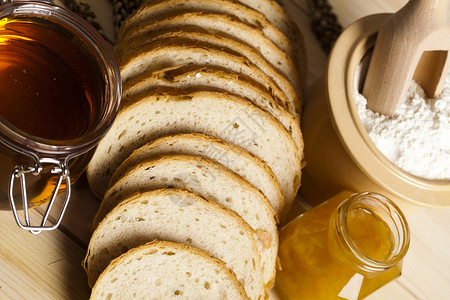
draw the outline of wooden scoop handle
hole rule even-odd
[[[395,14],[388,18],[379,30],[364,86],[363,93],[367,100],[367,107],[372,110],[392,117],[398,106],[404,98],[413,77],[424,89],[428,97],[435,97],[441,93],[450,65],[448,57],[448,51],[450,47],[450,28],[448,24],[448,0],[411,0]]]

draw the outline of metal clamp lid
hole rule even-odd
[[[47,231],[56,229],[59,225],[66,209],[71,195],[71,185],[69,171],[65,162],[61,162],[53,159],[42,159],[36,161],[34,166],[26,168],[20,165],[15,167],[10,176],[9,191],[9,197],[11,208],[18,226],[23,229],[28,230],[34,234],[38,234],[42,231]],[[30,221],[28,207],[28,200],[27,196],[25,174],[30,173],[36,176],[40,175],[43,169],[42,166],[43,163],[50,164],[54,164],[50,171],[53,174],[59,174],[59,176],[50,200],[49,201],[44,215],[40,225],[33,225]],[[66,189],[62,207],[56,222],[51,225],[46,225],[56,199],[63,180],[65,180]],[[20,179],[21,195],[24,213],[24,220],[20,220],[13,193],[15,179]]]
[[[28,157],[34,162],[33,166],[24,167],[23,165],[17,164],[10,175],[8,191],[8,196],[11,208],[15,219],[19,227],[29,231],[34,234],[38,234],[42,231],[47,231],[56,229],[60,223],[67,207],[71,193],[71,184],[68,163],[72,157],[83,153],[73,154],[69,154],[60,159],[52,158],[39,158],[38,154],[32,151],[19,146],[0,135],[0,143],[10,149],[24,157]],[[43,165],[49,165],[53,167],[45,169],[52,174],[59,174],[55,187],[48,202],[46,210],[42,220],[40,224],[31,224],[29,213],[29,205],[25,175],[30,174],[37,176],[41,175],[44,169]],[[55,224],[47,225],[49,216],[55,203],[63,181],[65,181],[65,185],[66,189],[62,207],[56,220]],[[14,195],[14,187],[16,178],[20,180],[20,184],[22,205],[24,212],[24,221],[19,216],[17,202]]]

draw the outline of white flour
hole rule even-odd
[[[367,100],[356,91],[356,103],[359,115],[366,130],[378,149],[390,160],[401,169],[414,175],[427,179],[450,180],[450,76],[448,76],[442,94],[436,99],[427,99],[423,90],[417,83],[413,82],[409,90],[405,101],[401,104],[392,118],[374,112],[366,108]]]

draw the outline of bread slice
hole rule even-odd
[[[112,261],[101,275],[92,290],[90,299],[129,299],[133,298],[152,299],[168,299],[174,297],[182,297],[186,299],[210,299],[218,297],[232,299],[248,299],[243,288],[232,271],[228,269],[222,261],[213,257],[207,252],[184,244],[165,241],[153,241],[132,249]]]
[[[173,38],[162,38],[144,45],[134,51],[127,52],[123,58],[117,57],[122,79],[124,83],[140,75],[145,76],[145,73],[166,68],[180,66],[195,64],[199,64],[225,68],[235,72],[249,77],[273,92],[274,96],[280,99],[286,99],[287,103],[297,102],[296,94],[287,97],[285,93],[276,83],[273,79],[246,58],[235,51],[207,43],[189,39]],[[295,112],[295,103],[292,106]]]
[[[136,149],[157,138],[171,134],[180,133],[203,133],[207,135],[214,136],[245,149],[265,161],[275,174],[281,185],[285,194],[285,210],[289,209],[300,185],[302,149],[298,149],[291,135],[286,130],[273,116],[257,107],[245,99],[224,93],[208,91],[191,91],[170,89],[165,91],[161,90],[152,91],[132,98],[125,102],[112,127],[103,139],[99,143],[87,169],[88,179],[91,189],[99,193],[97,186],[105,186],[116,168]]]
[[[303,82],[307,83],[307,52],[303,36],[299,28],[286,11],[276,0],[240,0],[238,1],[262,13],[267,19],[270,22],[278,28],[282,33],[286,35],[293,44],[296,51],[296,58],[299,72]]]
[[[276,0],[237,0],[241,3],[251,8],[260,12],[264,15],[266,19],[276,27],[284,34],[289,38],[293,38],[293,34],[294,30],[291,25],[293,21],[284,9]]]
[[[135,150],[119,167],[112,176],[109,185],[110,188],[125,172],[130,167],[142,161],[164,155],[168,155],[179,154],[201,156],[205,157],[220,164],[239,175],[262,192],[266,196],[277,215],[283,211],[284,197],[281,186],[272,170],[259,158],[251,154],[247,151],[232,144],[224,142],[223,140],[202,134],[191,133],[193,134],[178,134],[161,137]]]
[[[247,98],[249,100],[260,108],[268,112],[276,118],[291,134],[298,148],[303,148],[303,140],[300,128],[300,122],[284,108],[279,106],[269,94],[257,89],[258,85],[254,85],[254,82],[246,80],[235,73],[231,73],[224,70],[219,70],[215,68],[208,69],[208,67],[190,66],[186,68],[171,68],[143,74],[132,79],[131,81],[135,82],[135,86],[128,86],[127,83],[123,93],[125,100],[130,95],[163,86],[168,87],[200,89],[205,90],[211,89],[220,90]]]
[[[291,106],[287,98],[281,99],[275,96],[272,91],[267,88],[271,83],[263,85],[246,75],[240,74],[228,69],[216,66],[199,64],[192,64],[194,65],[175,66],[147,72],[134,77],[123,84],[123,89],[122,98],[124,101],[129,97],[153,88],[160,86],[173,86],[183,88],[193,86],[203,86],[226,90],[231,93],[240,95],[248,99],[256,99],[275,107],[286,110],[293,115],[298,115],[293,106]]]
[[[295,64],[289,55],[279,48],[258,29],[245,23],[231,15],[200,12],[183,12],[185,13],[171,14],[164,15],[157,18],[142,22],[139,26],[127,33],[126,38],[118,41],[118,44],[127,45],[139,35],[144,36],[149,32],[173,27],[194,26],[201,27],[214,33],[226,34],[231,36],[242,44],[246,44],[257,50],[264,58],[284,74],[294,77],[294,88],[300,95],[303,87],[297,85],[299,81],[301,85],[302,80],[299,76]],[[297,113],[301,112],[301,104],[299,101],[296,105]]]
[[[233,172],[218,164],[200,156],[174,155],[169,155],[142,161],[135,165],[130,167],[106,193],[93,222],[94,226],[125,197],[133,193],[149,190],[168,188],[179,188],[191,191],[207,199],[223,205],[240,215],[254,230],[261,261],[264,282],[268,287],[272,287],[275,279],[275,265],[278,248],[278,239],[277,218],[269,202],[262,192]]]
[[[118,44],[115,50],[115,55],[118,60],[127,52],[139,50],[139,47],[151,41],[166,38],[177,38],[188,39],[207,43],[216,47],[227,49],[231,49],[241,56],[246,58],[265,73],[283,90],[290,100],[288,103],[283,103],[284,107],[289,109],[293,115],[297,115],[295,108],[296,103],[301,101],[294,86],[302,86],[294,65],[291,69],[281,70],[275,67],[262,56],[260,52],[241,41],[234,39],[231,35],[215,32],[213,33],[197,26],[180,26],[178,27],[171,27],[145,33],[135,37],[128,43]]]
[[[240,217],[232,211],[218,204],[204,199],[190,192],[177,189],[163,189],[132,195],[125,199],[107,215],[94,232],[90,241],[84,263],[90,285],[93,286],[98,277],[113,259],[133,248],[154,240],[165,240],[173,242],[184,243],[208,252],[213,256],[224,261],[227,267],[233,271],[251,299],[263,299],[265,294],[259,257],[251,227]]]
[[[133,28],[140,27],[142,23],[154,20],[164,15],[188,12],[198,12],[218,14],[226,14],[231,15],[237,18],[241,21],[258,30],[270,40],[279,48],[293,57],[295,54],[294,48],[290,40],[276,27],[272,23],[268,22],[264,15],[248,6],[244,5],[237,1],[227,0],[197,0],[193,1],[177,0],[146,0],[139,8],[139,9],[128,18],[121,27],[119,34],[119,40],[122,40]]]

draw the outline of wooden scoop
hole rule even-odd
[[[450,47],[450,28],[448,24],[448,0],[410,0],[404,7],[385,21],[379,31],[363,89],[363,94],[367,100],[367,107],[372,110],[392,117],[398,106],[404,98],[412,79],[416,80],[425,91],[428,97],[436,97],[441,93],[450,65],[450,59],[448,59],[448,51]]]

